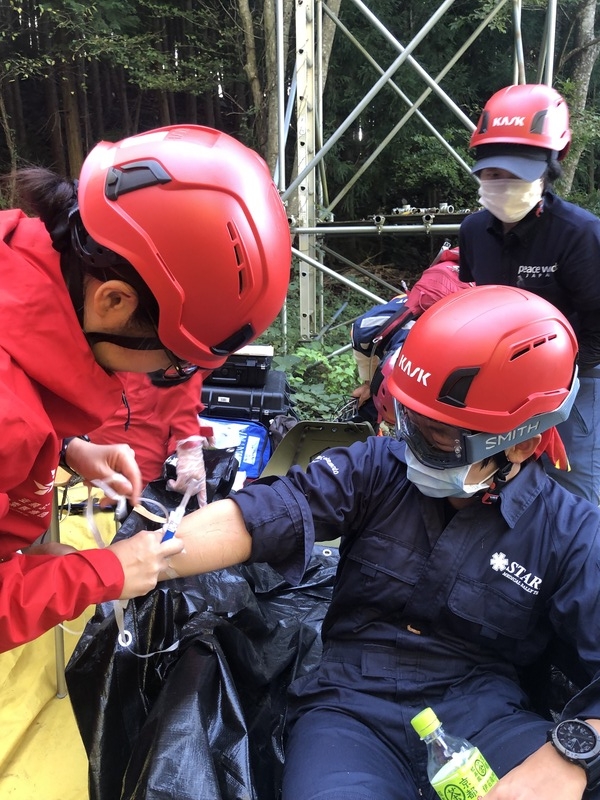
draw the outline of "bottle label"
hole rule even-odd
[[[432,778],[432,785],[439,797],[443,800],[477,800],[477,798],[486,794],[498,780],[488,763],[477,748],[472,748],[466,760],[458,759],[447,764]]]

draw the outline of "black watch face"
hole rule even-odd
[[[571,721],[565,721],[559,724],[556,729],[556,737],[559,743],[569,752],[577,756],[586,756],[592,753],[592,751],[598,751],[598,739],[591,727],[576,720]]]

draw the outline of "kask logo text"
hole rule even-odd
[[[525,116],[514,116],[512,117],[504,116],[502,117],[497,117],[492,120],[492,127],[514,126],[523,127],[525,126]]]
[[[427,379],[431,376],[431,372],[427,372],[422,368],[412,364],[412,362],[401,354],[399,365],[400,369],[410,378],[416,378],[417,382],[421,383],[425,386],[427,386]]]

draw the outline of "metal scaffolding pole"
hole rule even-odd
[[[460,222],[445,223],[444,214],[428,213],[415,216],[406,224],[396,218],[396,209],[387,221],[381,214],[375,214],[371,220],[345,224],[333,223],[333,209],[360,179],[410,117],[414,116],[464,169],[470,169],[427,117],[421,108],[432,93],[452,111],[469,132],[473,130],[474,124],[439,85],[442,79],[506,4],[509,0],[498,0],[437,76],[432,77],[421,67],[412,53],[453,4],[454,0],[442,0],[438,8],[407,45],[400,43],[374,14],[362,0],[349,0],[398,52],[398,56],[386,69],[358,43],[357,39],[323,0],[295,0],[295,35],[296,49],[294,71],[285,109],[285,91],[279,86],[279,139],[281,151],[277,178],[283,201],[295,201],[298,215],[290,220],[292,234],[297,238],[293,256],[298,269],[300,301],[300,339],[312,339],[323,330],[323,275],[331,276],[337,273],[321,264],[325,255],[335,259],[337,255],[320,242],[325,236],[390,234],[395,235],[457,235]],[[345,35],[378,74],[378,79],[337,129],[325,141],[323,133],[325,122],[322,32],[324,14],[336,25],[336,35]],[[379,91],[387,85],[407,104],[408,110],[330,202],[325,183],[325,165],[327,155],[344,134],[351,129]],[[549,0],[540,49],[540,77],[544,69],[544,83],[552,84],[557,0]],[[515,82],[526,82],[521,31],[522,0],[513,0],[513,48],[515,67]],[[393,77],[403,63],[408,63],[427,86],[415,102],[411,101]],[[295,175],[287,185],[283,169],[285,144],[295,95],[296,116]],[[278,20],[278,39],[282,36],[283,0],[277,0]],[[347,278],[343,283],[366,296],[368,292]],[[281,64],[280,81],[286,81]]]

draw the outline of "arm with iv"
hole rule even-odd
[[[252,538],[247,528],[238,505],[232,500],[226,498],[207,505],[183,517],[178,525],[176,538],[184,543],[184,551],[170,557],[168,569],[158,578],[162,580],[177,577],[184,577],[212,571],[242,563],[250,557],[252,549]]]

